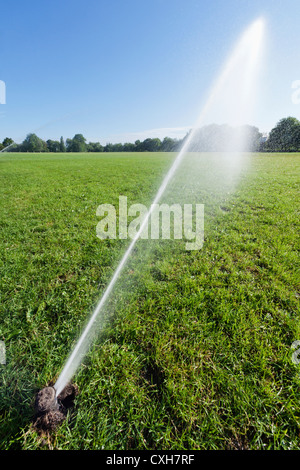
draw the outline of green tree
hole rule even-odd
[[[113,152],[114,150],[114,145],[111,143],[107,143],[104,148],[104,152]]]
[[[242,147],[242,150],[252,152],[258,151],[260,148],[262,135],[257,127],[249,125],[245,125],[243,126],[242,126],[237,130],[238,134],[238,139],[240,136],[241,140],[240,143],[240,147]]]
[[[174,151],[176,150],[179,142],[169,137],[165,137],[162,142],[161,145],[161,151],[168,152]]]
[[[161,142],[159,138],[147,138],[140,144],[141,150],[142,151],[154,152],[159,151],[161,146]]]
[[[296,118],[292,117],[288,117],[280,120],[277,124],[271,131],[268,139],[266,145],[267,149],[273,151],[282,151],[287,152],[296,151],[300,149],[300,122]]]
[[[94,142],[89,142],[87,145],[87,151],[90,152],[103,152],[103,146],[98,142],[92,143]]]
[[[136,140],[134,144],[135,146],[135,151],[140,152],[138,151],[142,151],[141,149],[141,145],[142,145],[140,140]]]
[[[60,150],[60,143],[61,142],[48,139],[46,143],[47,143],[47,148],[49,152],[59,152]]]
[[[43,152],[47,151],[47,146],[46,142],[41,139],[35,134],[32,133],[27,135],[22,144],[22,151],[27,152]]]
[[[115,143],[113,146],[113,151],[116,152],[122,152],[123,150],[123,144],[121,143]]]
[[[132,152],[136,150],[135,145],[134,143],[124,143],[123,147],[123,151],[126,152]]]
[[[3,140],[2,145],[3,147],[1,148],[6,148],[13,144],[14,143],[13,139],[7,137]]]
[[[86,140],[83,136],[82,134],[77,134],[72,138],[74,139],[67,139],[66,143],[67,145],[67,151],[70,152],[85,152],[87,151],[87,147]]]
[[[60,138],[60,142],[59,151],[62,152],[66,152],[66,148],[63,137]]]

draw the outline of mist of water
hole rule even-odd
[[[251,110],[256,94],[256,81],[263,38],[264,24],[263,19],[258,19],[244,32],[227,60],[206,101],[192,130],[163,180],[137,233],[130,243],[126,251],[75,346],[67,360],[54,386],[57,396],[75,374],[83,360],[96,336],[103,326],[104,320],[102,322],[108,300],[112,297],[113,292],[123,270],[133,253],[134,248],[150,219],[154,205],[160,202],[168,187],[174,186],[175,175],[179,174],[181,182],[180,187],[182,191],[198,180],[197,173],[200,169],[201,160],[193,158],[189,160],[188,157],[193,149],[193,144],[198,128],[206,123],[215,122],[223,122],[240,125],[246,122],[251,115]],[[226,182],[232,187],[237,181],[242,168],[246,160],[240,151],[230,152],[230,146],[224,147],[224,155],[210,155],[210,173],[214,181],[212,191],[221,181]],[[243,149],[243,137],[239,136],[240,141],[235,143],[237,148]],[[219,178],[215,178],[218,173]],[[210,181],[209,176],[206,181]]]

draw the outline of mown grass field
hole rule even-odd
[[[127,244],[127,240],[99,240],[96,236],[96,208],[103,203],[118,204],[118,195],[126,195],[130,203],[138,202],[149,205],[165,171],[170,167],[174,154],[0,154],[0,338],[6,345],[6,364],[0,365],[0,449],[300,449],[300,366],[292,362],[292,342],[300,339],[299,316],[299,192],[300,154],[252,154],[250,167],[242,175],[238,185],[232,192],[217,198],[206,196],[205,203],[205,241],[202,250],[189,252],[172,242],[159,242],[133,270],[129,265],[125,278],[127,290],[109,324],[94,345],[74,379],[80,390],[74,413],[50,436],[41,436],[32,428],[33,404],[36,391],[56,379],[84,323],[108,282]]]

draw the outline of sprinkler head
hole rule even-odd
[[[59,410],[59,406],[56,395],[55,389],[52,387],[46,387],[41,390],[38,393],[36,397],[35,403],[35,407],[36,413],[40,415],[46,413],[50,411]]]
[[[53,430],[64,421],[67,415],[67,411],[74,406],[74,399],[78,392],[78,388],[74,385],[68,384],[60,394],[56,397],[56,391],[54,387],[50,386],[43,388],[37,393],[35,401],[35,413],[34,424],[35,428],[45,431],[49,431]]]

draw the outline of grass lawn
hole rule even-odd
[[[73,380],[79,388],[74,411],[55,432],[47,436],[40,436],[32,427],[33,403],[37,390],[56,380],[86,320],[107,284],[129,240],[100,240],[96,237],[97,207],[103,203],[118,205],[119,195],[127,195],[129,204],[139,202],[149,206],[164,174],[171,165],[174,154],[123,153],[119,154],[0,154],[0,340],[6,343],[6,364],[0,364],[0,449],[185,449],[300,449],[300,365],[293,364],[291,344],[300,338],[299,315],[299,192],[300,154],[252,154],[250,167],[243,172],[235,190],[217,196],[206,191],[197,202],[205,204],[205,242],[200,251],[185,251],[183,243],[139,241],[132,264],[126,266],[121,287],[112,301],[113,313]],[[196,157],[209,163],[209,155],[200,154]]]

